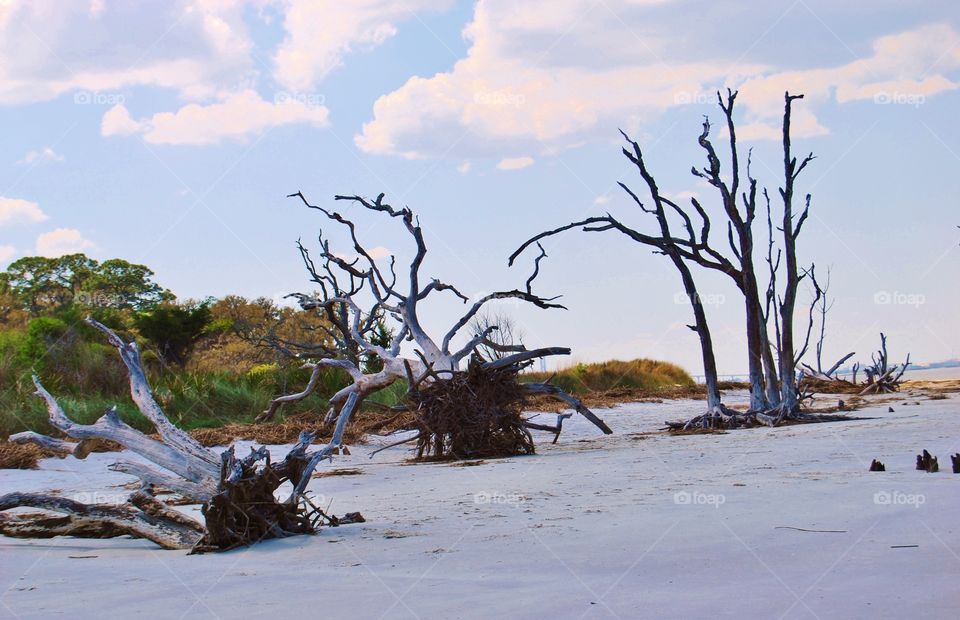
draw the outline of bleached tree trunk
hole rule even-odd
[[[403,274],[398,274],[395,257],[390,256],[389,267],[377,262],[358,237],[355,222],[339,213],[309,203],[301,191],[289,196],[298,198],[306,207],[320,212],[329,220],[343,227],[349,234],[357,260],[349,260],[331,250],[329,241],[320,235],[322,268],[318,270],[308,251],[301,245],[301,252],[313,281],[322,284],[320,297],[297,294],[303,308],[344,308],[351,317],[349,336],[362,353],[379,358],[384,366],[378,373],[364,373],[358,365],[345,360],[324,359],[314,363],[311,379],[304,391],[276,398],[259,419],[270,419],[282,404],[304,399],[315,389],[320,367],[336,366],[343,369],[351,376],[351,383],[330,398],[332,406],[327,421],[332,422],[341,403],[355,394],[359,401],[401,379],[406,379],[412,385],[448,378],[461,370],[461,363],[479,347],[490,345],[489,336],[498,326],[492,325],[471,337],[459,348],[454,347],[454,341],[488,303],[496,300],[515,299],[544,309],[564,307],[553,302],[555,298],[544,298],[533,293],[532,284],[539,272],[540,262],[546,255],[544,251],[534,260],[534,272],[528,279],[524,290],[516,289],[494,292],[477,299],[442,337],[433,337],[422,325],[419,315],[419,305],[436,293],[447,291],[468,305],[471,301],[455,287],[435,279],[425,282],[420,275],[428,249],[419,222],[409,208],[397,209],[384,202],[384,193],[371,200],[356,195],[348,196],[337,195],[334,199],[400,221],[415,246],[415,252]],[[400,326],[388,348],[370,342],[364,329],[364,316],[388,316]],[[522,347],[510,347],[512,353],[496,363],[517,364],[539,357],[569,353],[569,349],[552,348],[529,351]],[[411,342],[417,358],[401,357],[401,344]],[[365,313],[360,310],[359,301],[361,293],[372,299],[372,307]],[[611,431],[590,413],[588,417],[605,432]]]
[[[342,443],[343,432],[358,398],[355,394],[347,399],[331,442],[321,450],[308,452],[314,434],[302,433],[298,443],[281,462],[272,462],[266,448],[254,449],[246,459],[235,459],[233,446],[218,456],[170,422],[154,399],[140,362],[136,343],[125,343],[107,327],[89,318],[85,321],[103,333],[119,352],[127,368],[133,400],[142,414],[152,422],[160,439],[151,438],[124,423],[112,408],[92,425],[80,425],[72,421],[53,397],[34,376],[36,394],[45,401],[51,426],[80,443],[57,440],[34,433],[15,434],[13,441],[36,443],[82,459],[88,455],[83,442],[108,439],[143,457],[148,463],[120,460],[110,468],[139,478],[142,488],[122,505],[86,504],[48,494],[13,493],[0,497],[0,512],[26,506],[57,513],[62,517],[0,515],[0,533],[10,536],[39,537],[62,535],[106,537],[128,535],[148,539],[167,549],[221,549],[272,537],[314,532],[314,523],[301,507],[305,486],[317,464]],[[157,487],[177,493],[189,501],[204,504],[205,525],[188,518],[152,496]],[[279,502],[272,493],[288,479],[296,489],[286,502]]]

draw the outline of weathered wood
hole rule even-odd
[[[108,340],[117,350],[126,367],[129,379],[131,396],[138,409],[154,425],[164,444],[195,462],[199,461],[202,467],[214,472],[219,460],[214,453],[203,446],[189,434],[178,428],[168,420],[159,405],[155,400],[140,361],[140,353],[136,342],[125,343],[110,329],[88,316],[85,322],[105,334]]]
[[[83,458],[87,455],[79,456],[77,453],[78,443],[70,442],[40,434],[33,431],[25,431],[9,436],[8,441],[12,443],[25,444],[34,444],[54,453],[61,458],[72,455],[78,458]]]
[[[166,549],[189,549],[202,537],[204,529],[200,523],[185,516],[145,493],[139,492],[131,496],[129,503],[117,505],[96,504],[88,505],[65,498],[42,494],[12,493],[0,497],[0,511],[16,508],[35,508],[66,515],[66,518],[52,519],[42,516],[12,517],[4,514],[0,520],[0,533],[7,536],[23,538],[44,538],[66,535],[105,538],[126,535],[149,540]]]
[[[872,364],[863,369],[867,377],[866,385],[859,395],[893,393],[898,391],[903,376],[910,364],[910,355],[908,354],[904,363],[900,365],[889,365],[886,343],[886,336],[881,332],[881,349],[872,355]]]
[[[112,441],[156,464],[180,476],[188,481],[213,488],[219,468],[210,464],[206,459],[201,459],[190,453],[181,452],[178,448],[148,437],[120,420],[114,407],[110,409],[92,425],[79,425],[68,418],[54,397],[43,387],[37,376],[33,377],[37,395],[45,401],[48,411],[48,418],[52,426],[73,439],[104,439]]]
[[[791,153],[792,104],[803,96],[784,93],[783,140],[784,183],[779,192],[784,204],[779,226],[774,228],[767,191],[762,192],[768,207],[768,261],[770,269],[765,305],[761,302],[759,278],[754,260],[754,240],[759,191],[747,157],[746,176],[742,178],[734,118],[734,107],[737,93],[728,89],[725,97],[718,92],[717,99],[724,116],[730,153],[728,173],[721,172],[721,159],[711,140],[711,123],[705,119],[698,143],[706,154],[707,166],[692,168],[692,174],[718,189],[729,254],[710,235],[712,224],[708,210],[694,197],[687,208],[662,195],[638,144],[621,131],[628,143],[622,152],[635,165],[648,187],[650,199],[646,203],[624,183],[618,183],[642,211],[656,218],[658,233],[648,234],[627,226],[609,214],[587,218],[540,233],[526,240],[509,258],[511,264],[523,251],[544,239],[575,228],[587,232],[615,231],[670,258],[681,275],[685,292],[693,307],[695,322],[691,327],[699,336],[707,390],[708,412],[680,425],[681,430],[690,426],[741,425],[741,417],[722,415],[712,338],[689,264],[720,272],[732,279],[743,298],[750,387],[750,416],[742,418],[743,425],[757,423],[775,425],[800,414],[801,394],[798,387],[796,368],[808,346],[812,323],[808,327],[803,345],[794,342],[794,318],[799,283],[809,276],[812,280],[813,269],[800,269],[795,248],[810,209],[810,196],[806,195],[802,209],[794,206],[794,183],[813,158],[812,153],[799,160]],[[781,246],[774,261],[773,242],[776,229],[782,233]],[[778,291],[777,270],[785,271],[786,281]],[[680,220],[675,232],[671,227],[670,218]],[[776,336],[772,338],[767,334],[771,321]]]
[[[570,413],[561,413],[557,415],[556,424],[553,426],[531,422],[529,419],[524,421],[524,426],[529,429],[549,432],[554,434],[553,444],[556,444],[562,431],[563,421],[573,415]]]
[[[134,343],[124,344],[111,330],[88,318],[89,323],[107,335],[109,341],[117,347],[128,369],[134,402],[158,430],[159,440],[148,437],[121,421],[114,408],[109,410],[93,425],[75,424],[35,376],[36,394],[45,401],[51,424],[72,439],[81,439],[77,444],[26,432],[15,438],[54,448],[61,454],[85,458],[94,440],[112,440],[154,464],[122,460],[110,466],[112,470],[138,477],[143,488],[119,505],[87,504],[49,495],[14,493],[0,498],[0,512],[24,506],[60,513],[65,517],[0,515],[0,533],[16,536],[44,537],[62,535],[107,537],[129,535],[153,541],[164,548],[203,551],[231,548],[278,536],[313,533],[321,519],[331,519],[308,502],[304,495],[307,481],[317,464],[341,446],[344,431],[359,397],[351,393],[340,416],[332,441],[323,449],[313,453],[306,452],[315,435],[303,432],[298,443],[280,463],[273,463],[266,448],[253,449],[248,457],[236,459],[233,447],[216,456],[170,422],[153,398]],[[187,500],[203,504],[204,525],[190,519],[150,495],[157,487],[179,494]],[[280,503],[273,493],[288,480],[295,488],[288,500]]]
[[[304,390],[275,399],[259,420],[270,419],[282,404],[305,398],[315,388],[319,365],[337,365],[350,373],[353,382],[332,396],[328,421],[332,421],[354,395],[357,407],[367,396],[405,378],[414,392],[417,385],[449,380],[460,372],[463,361],[489,342],[489,337],[497,325],[489,325],[457,348],[453,342],[486,305],[499,300],[512,299],[544,309],[563,308],[554,297],[541,297],[531,290],[546,254],[542,246],[523,289],[502,290],[477,296],[473,302],[454,286],[434,278],[428,280],[422,277],[421,270],[428,250],[419,221],[409,208],[395,208],[385,202],[383,193],[371,200],[357,195],[336,195],[335,199],[398,221],[413,243],[414,251],[408,264],[400,268],[392,255],[388,265],[374,258],[359,238],[355,221],[332,210],[310,203],[300,191],[289,196],[298,199],[308,208],[319,212],[349,235],[357,259],[349,260],[334,251],[321,231],[320,238],[322,274],[308,252],[301,245],[301,251],[313,280],[322,286],[319,296],[297,295],[303,308],[339,309],[345,326],[349,325],[349,338],[358,351],[382,362],[382,370],[376,373],[364,372],[354,363],[341,360],[322,360],[315,362],[314,372]],[[465,311],[441,337],[434,337],[420,321],[420,305],[440,292],[448,292],[468,305]],[[570,354],[569,348],[556,347],[528,350],[521,346],[509,346],[510,355],[488,362],[490,371],[515,366],[551,355]],[[392,320],[399,327],[389,345],[375,344],[364,330],[373,315]],[[607,433],[611,431],[580,403],[568,401]],[[374,300],[372,307],[361,310],[357,302],[361,291]],[[412,342],[414,357],[401,357],[402,342]]]
[[[932,456],[925,448],[923,452],[916,457],[916,469],[926,471],[929,473],[939,472],[939,467],[937,457]]]
[[[606,423],[591,411],[579,400],[567,393],[557,386],[543,383],[526,383],[521,386],[528,392],[534,394],[545,394],[567,403],[578,413],[583,416],[598,428],[605,434],[612,434],[613,432]]]
[[[207,502],[212,496],[215,489],[208,484],[199,484],[139,462],[122,460],[109,465],[108,469],[134,476],[139,479],[145,488],[154,487],[171,491],[179,495],[185,500],[199,504]]]

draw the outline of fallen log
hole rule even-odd
[[[352,393],[340,411],[337,426],[329,443],[320,450],[308,451],[315,435],[305,431],[283,460],[275,463],[266,447],[251,449],[250,455],[237,459],[233,446],[217,455],[170,422],[152,396],[135,342],[124,343],[112,330],[88,317],[87,323],[101,331],[120,353],[128,371],[131,394],[136,406],[155,426],[159,439],[151,438],[124,423],[112,408],[91,426],[74,423],[35,375],[36,394],[46,403],[50,424],[78,444],[29,432],[15,436],[16,441],[36,443],[68,456],[85,457],[92,441],[109,440],[144,458],[148,463],[120,460],[109,468],[137,477],[142,487],[121,504],[88,504],[50,494],[11,493],[0,498],[0,512],[16,508],[34,508],[63,515],[0,515],[0,533],[8,536],[37,538],[63,535],[105,537],[127,535],[147,539],[166,549],[192,549],[197,552],[230,549],[267,539],[315,532],[318,526],[335,521],[310,503],[305,488],[316,466],[341,447],[343,435],[359,397]],[[154,496],[158,489],[174,492],[188,502],[203,504],[204,524],[184,515]],[[288,481],[295,489],[286,500],[279,500],[274,493]]]

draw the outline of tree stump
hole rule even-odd
[[[939,468],[937,460],[937,457],[932,456],[925,448],[922,453],[916,457],[916,470],[924,470],[929,473],[938,472]]]

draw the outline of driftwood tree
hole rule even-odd
[[[564,308],[553,298],[540,297],[531,290],[546,254],[542,251],[535,259],[533,272],[522,289],[501,290],[471,300],[454,286],[435,279],[426,280],[421,273],[427,249],[422,229],[410,208],[396,208],[384,202],[383,194],[372,200],[357,196],[338,196],[334,199],[399,223],[413,244],[414,252],[408,264],[400,270],[395,255],[379,262],[358,237],[356,223],[338,212],[311,203],[299,192],[291,195],[344,231],[351,241],[355,259],[336,253],[322,231],[319,239],[321,272],[307,249],[300,248],[312,280],[322,286],[318,295],[298,295],[301,306],[329,312],[332,307],[349,315],[350,338],[359,350],[382,361],[382,370],[366,374],[360,366],[350,359],[328,358],[314,361],[314,376],[303,391],[276,399],[263,417],[272,416],[283,403],[303,399],[315,389],[318,368],[334,366],[347,371],[352,382],[331,398],[332,411],[337,411],[345,399],[355,394],[358,402],[402,379],[409,382],[408,407],[418,414],[422,441],[434,442],[433,456],[466,456],[464,450],[451,449],[450,440],[464,424],[437,408],[437,403],[450,402],[472,420],[470,424],[491,432],[476,435],[489,438],[496,434],[489,425],[509,417],[511,427],[544,431],[544,426],[521,419],[519,408],[499,401],[468,402],[465,394],[441,393],[442,388],[470,376],[476,385],[488,380],[501,385],[507,373],[516,384],[517,373],[534,360],[549,356],[570,354],[569,348],[555,347],[529,350],[518,344],[504,344],[491,338],[500,328],[493,323],[472,334],[462,334],[489,303],[510,298],[543,309]],[[443,292],[457,298],[468,308],[440,337],[429,333],[420,320],[420,305]],[[510,402],[520,405],[524,397],[542,393],[563,400],[606,433],[611,430],[576,399],[550,384],[518,383]],[[377,345],[367,336],[372,316],[392,321],[396,327],[390,346]],[[499,360],[476,360],[465,370],[464,363],[474,356],[479,346],[503,353]],[[563,418],[551,430],[558,433]],[[482,451],[482,446],[472,446],[472,452]],[[404,345],[411,351],[402,356]],[[488,390],[492,399],[497,390]],[[527,449],[518,446],[517,454]],[[490,418],[477,421],[476,416]]]
[[[524,336],[523,331],[509,315],[503,312],[489,310],[482,312],[475,316],[468,327],[474,333],[489,333],[488,340],[490,344],[480,344],[477,351],[485,360],[493,360],[500,359],[511,352],[516,350],[518,345],[522,347]]]
[[[357,400],[356,396],[346,400],[331,442],[318,450],[309,450],[314,434],[304,432],[282,461],[274,462],[267,448],[252,449],[248,456],[237,457],[233,446],[217,455],[170,422],[151,393],[135,342],[125,342],[106,326],[88,318],[87,323],[101,331],[121,355],[129,376],[131,396],[138,409],[154,425],[158,438],[147,436],[123,422],[112,408],[93,425],[80,425],[71,420],[53,397],[34,376],[37,395],[45,401],[51,425],[78,444],[29,432],[10,436],[11,442],[31,442],[83,459],[88,453],[88,443],[99,439],[115,442],[154,465],[120,459],[110,469],[137,477],[142,487],[122,505],[86,504],[71,499],[43,494],[13,493],[0,497],[0,511],[26,507],[62,514],[59,518],[40,514],[21,516],[0,514],[0,535],[29,538],[68,535],[91,537],[131,536],[148,539],[165,548],[201,551],[228,549],[267,539],[314,532],[321,522],[339,523],[311,505],[305,489],[314,469],[338,447]],[[204,524],[179,513],[157,496],[172,492],[191,503],[203,504]],[[287,482],[293,487],[286,499],[278,500],[274,494]]]
[[[840,358],[830,366],[826,368],[823,358],[825,348],[827,316],[833,306],[833,301],[829,298],[830,276],[829,270],[826,281],[822,286],[817,279],[815,273],[811,271],[811,280],[816,292],[815,300],[811,307],[810,326],[814,324],[814,314],[816,314],[819,327],[819,333],[817,342],[815,346],[815,367],[805,363],[801,364],[803,368],[803,375],[819,381],[827,382],[834,381],[842,381],[836,374],[847,361],[854,356],[856,352],[850,352]],[[856,369],[854,368],[854,380],[850,383],[855,383]]]
[[[726,97],[716,94],[724,116],[728,137],[730,172],[724,177],[720,155],[710,139],[711,123],[705,118],[698,141],[706,155],[707,165],[690,171],[718,191],[727,251],[723,251],[711,236],[715,228],[710,213],[695,196],[686,207],[661,194],[638,143],[623,134],[629,145],[622,151],[638,169],[650,194],[649,206],[624,184],[620,184],[642,211],[657,219],[657,233],[649,234],[631,228],[609,214],[589,218],[550,230],[529,239],[510,257],[511,264],[529,245],[572,228],[589,232],[616,231],[667,256],[679,272],[694,313],[693,329],[699,336],[707,386],[708,412],[678,426],[735,427],[759,422],[773,426],[786,418],[807,417],[800,412],[796,368],[809,343],[809,327],[806,341],[798,347],[794,338],[794,323],[799,285],[813,269],[801,269],[796,252],[797,241],[808,216],[811,198],[808,194],[801,209],[795,207],[795,181],[813,159],[812,153],[798,161],[792,152],[790,129],[793,102],[803,96],[786,93],[782,131],[784,181],[778,192],[783,206],[774,228],[768,192],[761,192],[767,206],[768,250],[768,283],[763,287],[755,253],[758,210],[761,193],[756,179],[751,175],[749,154],[745,167],[741,163],[734,118],[736,92],[728,91]],[[713,345],[704,309],[691,271],[691,265],[722,273],[730,277],[743,299],[750,386],[750,410],[744,414],[721,406]],[[784,281],[778,289],[778,276]],[[672,228],[671,219],[679,224]]]
[[[866,379],[865,386],[860,393],[862,395],[891,393],[899,391],[899,387],[903,376],[910,364],[910,356],[908,352],[905,361],[901,364],[890,364],[888,358],[886,336],[881,332],[881,348],[872,355],[872,363],[864,368]]]
[[[668,257],[680,275],[686,297],[690,301],[694,316],[694,324],[687,326],[699,336],[707,393],[707,417],[731,416],[736,414],[722,405],[717,368],[712,338],[704,306],[691,270],[688,258],[690,251],[688,240],[673,236],[667,208],[683,216],[683,224],[688,233],[695,237],[691,220],[675,202],[661,194],[655,179],[648,169],[639,145],[621,131],[630,148],[622,148],[623,153],[637,168],[647,187],[651,200],[649,208],[624,182],[619,184],[643,212],[655,218],[660,233],[647,234],[626,225],[609,214],[585,219],[543,232],[526,241],[509,258],[510,266],[530,246],[544,239],[572,229],[581,229],[587,232],[616,231],[639,243],[654,248],[655,252]],[[702,228],[699,234],[707,234]],[[704,219],[707,229],[710,224]]]

